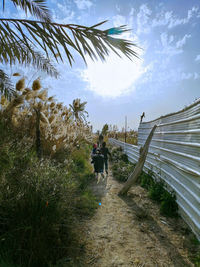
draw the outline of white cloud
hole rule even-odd
[[[94,62],[88,58],[87,61],[88,64],[87,69],[81,71],[81,75],[82,79],[88,83],[87,89],[103,97],[118,97],[122,95],[127,94],[134,90],[134,84],[145,71],[145,70],[142,66],[143,61],[138,59],[131,61],[123,56],[120,58],[112,52],[111,52],[109,56],[106,60],[106,62],[99,62],[101,61]]]
[[[113,16],[112,20],[113,20],[114,27],[118,27],[119,26],[127,24],[126,23],[126,18],[124,16],[120,15],[115,15],[117,16]]]
[[[116,5],[116,9],[119,13],[121,10],[119,5]]]
[[[181,48],[181,44],[185,41],[186,37],[180,40],[178,45],[180,45],[180,47],[172,45],[173,41],[174,41],[174,37],[173,35],[169,35],[165,32],[163,32],[160,36],[161,41],[162,49],[157,51],[158,54],[167,54],[168,56],[169,57],[175,55],[180,54],[184,51]]]
[[[199,14],[198,10],[199,11],[200,10],[196,7],[192,7],[192,9],[188,10],[188,12],[187,17],[183,18],[180,19],[175,17],[171,17],[169,23],[168,28],[172,28],[179,25],[183,25],[189,23],[192,18],[196,16],[197,18]]]
[[[59,3],[56,3],[57,7],[57,9],[53,9],[52,12],[52,16],[54,21],[57,21],[55,22],[63,24],[67,23],[66,24],[72,21],[74,21],[75,17],[75,15],[74,11],[70,10],[66,5],[63,5]]]
[[[178,48],[182,48],[185,44],[187,39],[192,37],[191,36],[191,35],[186,34],[181,40],[177,41],[176,46]]]
[[[74,0],[75,4],[76,4],[78,9],[82,10],[86,9],[89,9],[93,4],[90,0]]]
[[[140,6],[140,10],[138,14],[137,15],[137,34],[144,33],[149,33],[151,28],[149,25],[150,16],[152,13],[152,12],[148,7],[146,4],[144,4]]]
[[[200,54],[196,56],[195,61],[200,61]]]
[[[194,79],[195,80],[200,78],[200,74],[196,73],[197,72],[192,73],[188,73],[182,72],[181,75],[181,80],[185,80]]]
[[[157,15],[155,19],[152,20],[152,27],[160,26],[164,26],[167,25],[172,17],[173,12],[172,11],[168,11],[164,13],[162,12]]]
[[[193,8],[189,10],[188,9],[187,16],[183,18],[178,18],[175,16],[174,16],[172,11],[163,12],[163,11],[158,14],[154,20],[153,18],[152,25],[154,27],[159,26],[163,26],[168,25],[168,28],[172,28],[177,26],[179,25],[183,25],[189,23],[192,18],[199,18],[200,16],[199,8],[197,7],[191,7]]]

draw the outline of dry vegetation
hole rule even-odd
[[[91,129],[86,120],[85,103],[81,103],[80,99],[75,99],[69,108],[58,102],[52,97],[48,97],[47,90],[43,89],[38,79],[34,81],[31,88],[25,87],[25,81],[22,77],[16,84],[16,93],[9,102],[4,96],[1,97],[0,116],[0,188],[1,192],[0,201],[0,266],[66,266],[66,262],[71,262],[74,267],[77,263],[76,256],[83,252],[83,247],[79,225],[80,218],[92,214],[97,206],[96,200],[87,187],[93,177],[92,168],[89,162],[90,148],[89,144],[92,139]]]

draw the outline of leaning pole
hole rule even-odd
[[[158,125],[154,125],[154,126],[151,131],[143,147],[140,148],[140,154],[139,159],[134,169],[134,170],[130,175],[128,179],[123,187],[119,192],[118,195],[122,195],[120,196],[126,195],[129,190],[131,187],[137,180],[142,171],[146,158],[148,151],[149,146],[155,130],[157,126]]]

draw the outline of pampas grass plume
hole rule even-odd
[[[25,88],[22,94],[25,95],[31,92],[32,91],[28,88]]]
[[[52,108],[56,105],[55,104],[53,101],[50,105],[51,109]]]
[[[49,122],[52,123],[55,117],[54,115],[51,115],[49,119]]]
[[[32,90],[36,91],[40,90],[41,86],[40,80],[39,79],[35,79],[37,80],[34,80],[32,86]]]
[[[19,80],[16,84],[16,90],[18,91],[22,91],[24,89],[25,85],[25,79],[23,78]]]
[[[5,106],[7,103],[8,102],[6,98],[4,97],[6,96],[2,96],[1,99],[0,104],[3,106]]]
[[[48,101],[53,101],[54,99],[54,97],[52,96],[48,98]]]
[[[44,101],[46,100],[47,96],[47,92],[48,91],[44,90],[40,92],[37,97]]]
[[[40,110],[44,107],[43,106],[42,102],[40,102],[38,103],[38,107]]]
[[[22,76],[18,73],[14,73],[13,76]]]

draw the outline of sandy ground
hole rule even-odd
[[[85,230],[85,250],[86,250],[84,266],[107,267],[116,267],[120,266],[125,267],[134,266],[157,267],[155,266],[169,267],[178,266],[176,267],[189,266],[194,266],[188,259],[187,250],[185,246],[185,238],[182,233],[187,231],[187,227],[181,218],[174,219],[170,219],[160,216],[158,205],[148,198],[146,190],[138,186],[134,186],[130,191],[127,197],[119,197],[117,194],[122,185],[115,180],[109,175],[106,182],[101,181],[97,186],[96,182],[92,185],[92,189],[101,203],[96,213],[87,223]]]

